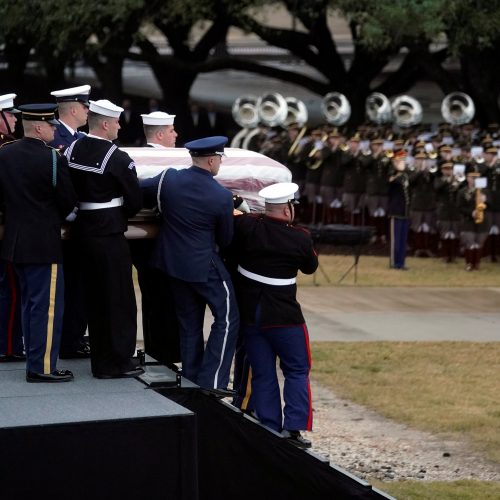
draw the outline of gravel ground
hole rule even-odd
[[[443,439],[429,433],[415,430],[387,419],[368,409],[337,397],[330,390],[313,383],[312,388],[314,416],[313,432],[305,434],[313,443],[313,451],[328,458],[330,462],[344,468],[357,476],[367,480],[374,479],[385,481],[419,480],[426,481],[450,481],[468,479],[487,481],[500,481],[500,465],[488,460],[462,443]]]

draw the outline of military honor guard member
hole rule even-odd
[[[58,105],[58,118],[59,124],[56,128],[54,139],[50,145],[61,150],[66,148],[77,139],[86,136],[77,129],[86,125],[89,106],[89,95],[91,88],[89,84],[50,92],[54,96]]]
[[[87,328],[87,318],[85,310],[82,269],[81,269],[78,244],[71,234],[69,239],[63,240],[63,261],[65,281],[65,305],[63,317],[63,329],[60,352],[60,359],[85,358],[90,357],[90,348],[88,343],[84,338]],[[89,95],[91,88],[89,84],[55,91],[50,94],[55,97],[58,107],[58,117],[59,125],[56,126],[54,138],[50,145],[62,151],[71,145],[75,140],[86,136],[77,129],[86,125],[89,105]]]
[[[144,133],[146,138],[147,146],[152,148],[163,149],[175,147],[177,135],[174,124],[175,115],[170,115],[164,112],[158,111],[141,115],[143,122]]]
[[[137,311],[132,276],[132,266],[129,247],[124,234],[127,229],[127,219],[138,212],[143,204],[134,162],[128,155],[111,142],[116,139],[120,125],[118,121],[122,108],[106,100],[90,101],[88,118],[89,134],[71,144],[64,152],[69,162],[71,176],[79,199],[79,209],[74,225],[73,235],[80,244],[84,274],[84,281],[91,351],[91,365],[93,375],[98,378],[110,378],[133,377],[143,372],[142,368],[137,368],[132,358],[135,350],[137,332],[136,317]]]
[[[0,259],[0,362],[7,361],[19,361],[25,359],[21,321],[21,303],[18,280],[12,263]],[[16,115],[20,112],[14,106],[14,100],[17,94],[7,94],[0,96],[0,146],[7,143],[15,140],[13,133],[17,119]]]
[[[405,264],[407,243],[410,220],[410,203],[409,176],[406,167],[406,152],[402,149],[393,154],[393,171],[389,177],[388,200],[388,215],[390,219],[390,267],[395,269],[406,270]]]
[[[183,375],[205,389],[227,389],[229,374],[239,327],[238,309],[230,276],[219,255],[219,249],[229,246],[233,235],[233,194],[214,179],[219,170],[228,138],[221,136],[214,136],[185,143],[194,164],[188,169],[168,169],[158,176],[142,182],[146,205],[150,205],[153,196],[162,215],[162,222],[151,265],[170,276],[179,325]],[[203,326],[206,304],[210,309],[214,318],[207,344],[204,349]]]
[[[243,215],[235,217],[235,233],[232,250],[238,261],[237,294],[240,309],[241,329],[251,369],[252,405],[257,418],[265,425],[289,438],[295,445],[306,448],[312,444],[301,435],[300,430],[312,430],[312,412],[309,376],[311,365],[308,332],[300,306],[296,298],[296,277],[299,270],[310,275],[317,269],[318,260],[310,234],[306,230],[292,226],[294,218],[294,197],[299,185],[292,183],[278,183],[265,188],[258,193],[265,199],[265,213]],[[276,369],[277,357],[285,379],[283,396],[285,405],[283,413]]]
[[[54,129],[57,124],[54,113],[57,106],[53,104],[31,104],[18,107],[21,109],[25,138],[0,147],[0,201],[5,207],[5,231],[2,249],[2,258],[13,263],[20,282],[22,309],[22,322],[27,360],[26,369],[27,382],[64,382],[74,379],[70,371],[56,369],[61,334],[64,291],[61,240],[61,223],[74,208],[77,200],[70,178],[66,159],[46,145],[54,138]]]
[[[151,258],[155,243],[155,239],[137,239],[129,242],[131,250],[133,264],[137,268],[138,281],[141,291],[142,321],[145,352],[155,359],[167,365],[181,361],[179,335],[173,295],[166,275],[151,267]],[[174,148],[177,136],[174,125],[175,116],[159,111],[155,111],[148,114],[142,114],[143,125],[148,147],[159,149]],[[156,206],[156,196],[153,196],[151,208]]]

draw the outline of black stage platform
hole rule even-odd
[[[24,363],[0,363],[0,499],[6,500],[51,498],[55,500],[84,499],[198,499],[196,417],[191,411],[149,389],[142,383],[134,379],[99,380],[91,377],[89,360],[60,361],[60,367],[72,370],[76,376],[74,382],[49,384],[45,383],[31,384],[26,382]]]
[[[374,499],[391,498],[370,485],[310,452],[299,449],[222,400],[198,388],[186,379],[181,379],[181,388],[176,373],[148,358],[146,374],[139,379],[98,380],[91,377],[89,360],[60,362],[60,367],[73,370],[75,377],[74,382],[54,384],[26,384],[24,363],[0,364],[0,500],[32,499],[151,500],[202,499],[206,500],[283,499],[289,500]]]

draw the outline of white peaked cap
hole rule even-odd
[[[159,111],[155,111],[148,114],[141,114],[142,119],[144,125],[156,125],[158,126],[173,125],[174,121],[176,115],[171,115],[164,112]]]
[[[49,94],[57,98],[69,98],[74,97],[74,98],[82,96],[88,96],[91,89],[91,85],[84,85],[80,86],[64,89],[53,91]]]
[[[89,111],[92,112],[109,117],[115,118],[119,118],[120,114],[124,111],[124,109],[114,104],[108,100],[101,100],[95,101],[89,100],[90,104]]]
[[[294,195],[298,190],[298,185],[294,183],[278,183],[271,185],[264,188],[257,194],[264,198],[266,203],[275,204],[287,203],[290,200],[294,199]]]
[[[11,94],[0,95],[0,110],[7,110],[14,107],[14,99],[16,98],[16,94],[11,93]]]

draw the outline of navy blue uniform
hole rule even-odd
[[[61,341],[60,355],[63,357],[72,357],[78,352],[85,352],[85,343],[83,339],[87,329],[87,318],[85,310],[85,303],[82,270],[80,263],[81,256],[80,255],[78,242],[74,238],[62,241],[63,249],[63,263],[65,284],[64,297],[65,306],[63,316],[63,331]],[[81,132],[76,131],[73,135],[63,123],[59,123],[55,129],[54,139],[49,145],[62,151],[69,147],[75,140],[86,136]]]
[[[397,269],[405,269],[406,250],[409,227],[410,223],[409,214],[410,203],[409,182],[409,178],[407,172],[399,172],[390,178],[388,192],[388,214],[390,218],[390,237],[391,244],[390,267]]]
[[[235,235],[231,255],[238,261],[238,277],[236,285],[242,328],[247,354],[251,365],[252,403],[258,418],[265,425],[279,432],[283,429],[292,431],[312,429],[312,413],[309,374],[311,363],[308,332],[300,306],[296,298],[296,277],[299,270],[307,274],[313,273],[319,264],[309,232],[289,225],[283,221],[266,216],[244,215],[235,219]],[[282,414],[280,393],[276,370],[276,357],[280,358],[280,365],[285,378],[284,394],[285,408]]]
[[[71,176],[78,196],[80,209],[74,223],[73,234],[80,245],[83,258],[84,282],[90,338],[92,371],[95,376],[116,376],[134,369],[132,358],[135,348],[137,331],[135,295],[132,278],[132,266],[130,252],[124,233],[127,228],[127,219],[138,212],[142,204],[141,194],[134,163],[130,157],[107,140],[87,136],[73,143],[65,152],[69,162]]]
[[[158,205],[162,215],[162,224],[152,259],[152,265],[167,274],[171,279],[179,325],[183,374],[201,386],[207,388],[226,388],[239,325],[238,310],[230,277],[218,253],[218,249],[229,245],[233,234],[233,201],[231,192],[217,183],[210,172],[196,166],[181,170],[169,169],[161,175],[142,182],[146,206]],[[203,321],[206,304],[215,318],[205,350],[203,344]]]
[[[73,210],[77,200],[69,175],[67,161],[39,139],[24,138],[0,148],[0,197],[5,207],[5,233],[2,248],[2,258],[14,264],[20,281],[22,304],[22,320],[27,358],[27,372],[47,374],[54,372],[59,348],[63,302],[61,231],[62,220]]]

